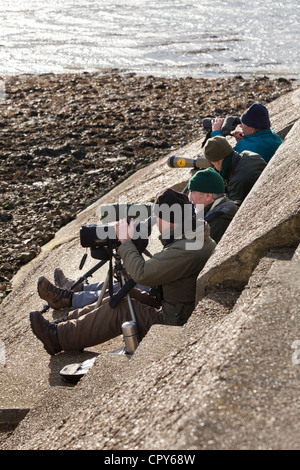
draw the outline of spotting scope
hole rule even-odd
[[[170,156],[167,161],[168,165],[172,168],[186,168],[203,169],[212,167],[211,163],[203,156],[200,156],[196,158],[188,158],[180,156]]]

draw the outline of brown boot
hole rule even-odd
[[[68,313],[62,317],[58,318],[54,320],[53,319],[53,323],[57,325],[57,324],[68,321]]]
[[[71,289],[71,287],[75,282],[76,281],[70,279],[65,276],[63,272],[60,268],[56,268],[54,272],[54,277],[55,285],[61,288],[66,289]],[[73,290],[72,288],[73,292],[78,292],[83,290],[83,283],[79,283]]]
[[[63,289],[56,287],[44,277],[40,277],[38,281],[38,287],[37,285],[38,292],[41,298],[47,301],[50,307],[54,309],[59,309],[64,308],[71,307],[71,303],[73,292],[67,289]]]
[[[30,314],[30,321],[32,330],[35,335],[43,344],[46,350],[50,355],[54,355],[62,351],[62,349],[59,343],[57,329],[57,325],[46,320],[43,316],[40,311],[31,311]]]

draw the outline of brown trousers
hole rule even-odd
[[[90,305],[83,308],[71,311],[68,315],[68,321],[64,322],[58,323],[58,338],[62,349],[66,351],[79,350],[99,344],[109,340],[122,334],[121,326],[125,322],[131,320],[131,315],[126,297],[114,308],[109,307],[109,297],[103,300],[101,307],[95,308],[95,304]],[[137,326],[140,339],[144,337],[153,324],[163,323],[162,314],[158,307],[156,300],[151,297],[148,293],[143,293],[137,289],[131,289],[130,294],[137,323]]]

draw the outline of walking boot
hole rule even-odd
[[[57,324],[68,321],[68,314],[64,315],[64,316],[57,319],[53,320],[53,323],[57,325]]]
[[[43,276],[39,278],[37,287],[40,297],[48,302],[49,306],[54,309],[59,309],[64,308],[71,307],[71,304],[73,292],[67,289],[62,289],[55,286]]]
[[[54,355],[62,351],[58,338],[57,325],[46,320],[43,316],[40,311],[31,311],[30,314],[30,321],[32,330],[35,335],[43,344],[45,349],[50,355]]]
[[[71,289],[71,287],[75,282],[75,281],[66,277],[63,272],[61,268],[56,268],[54,272],[54,277],[55,285],[58,287],[65,289]],[[78,292],[83,290],[83,283],[79,283],[73,290],[72,288],[73,292]]]

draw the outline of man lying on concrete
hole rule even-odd
[[[161,324],[181,326],[186,322],[195,307],[196,285],[197,276],[214,250],[216,243],[209,237],[209,227],[204,221],[195,228],[191,226],[191,218],[188,214],[192,211],[185,210],[190,204],[187,196],[168,188],[160,193],[156,198],[154,206],[154,215],[157,219],[157,223],[163,247],[161,252],[154,254],[152,258],[145,260],[132,241],[134,229],[133,221],[128,225],[126,219],[117,222],[115,228],[120,244],[118,252],[123,261],[125,269],[137,283],[150,286],[160,286],[161,295],[159,309],[147,304],[148,294],[144,294],[145,300],[132,298],[132,303],[136,319],[140,340],[144,337],[152,325],[157,323]],[[99,307],[95,308],[95,304],[69,312],[67,316],[63,321],[56,323],[47,321],[39,311],[30,312],[30,320],[33,333],[40,339],[48,353],[53,355],[62,351],[79,350],[102,343],[122,334],[121,324],[131,319],[126,298],[122,299],[113,309],[109,304],[109,299],[105,299]],[[176,216],[180,211],[180,222],[173,212],[165,209],[176,207]]]
[[[197,207],[204,207],[204,218],[208,223],[210,227],[210,235],[213,240],[218,243],[232,220],[238,209],[237,205],[225,195],[225,184],[223,179],[219,173],[212,168],[210,168],[196,172],[194,176],[190,179],[188,184],[189,194],[189,199],[194,205],[196,214],[198,210]]]
[[[233,150],[232,146],[228,142],[225,137],[217,136],[208,139],[203,149],[205,158],[210,161],[213,166],[221,175],[225,183],[225,187],[228,198],[240,204],[242,203],[252,188],[267,164],[263,158],[259,155],[250,151],[244,151],[240,154]]]

